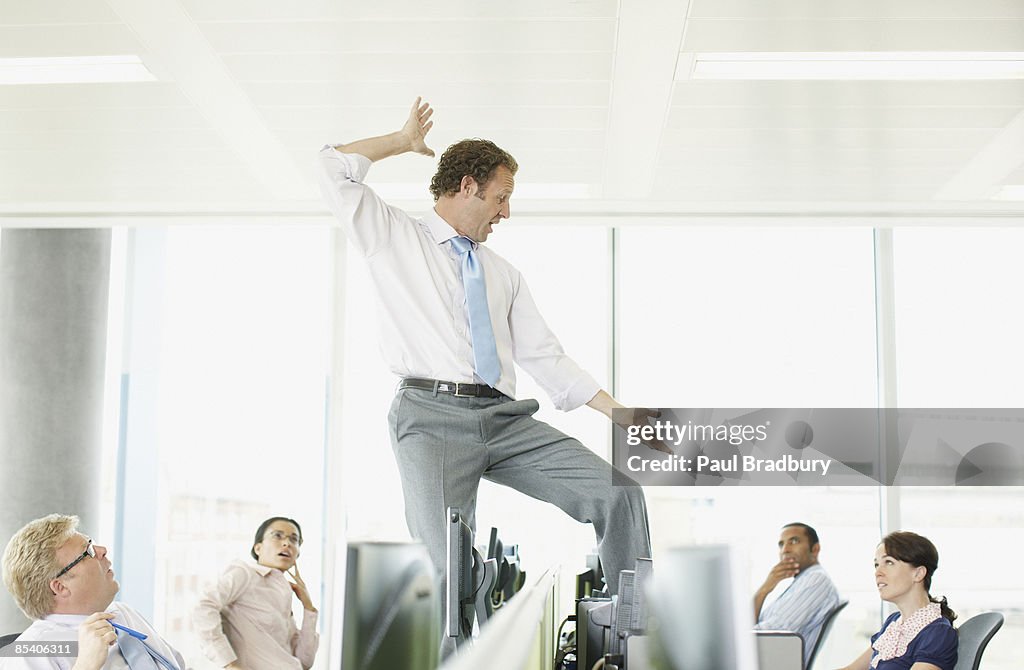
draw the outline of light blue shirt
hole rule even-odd
[[[791,584],[776,600],[762,610],[754,629],[759,630],[785,630],[799,633],[804,641],[804,666],[820,634],[822,625],[827,615],[840,601],[836,587],[820,564],[815,564],[798,574]]]

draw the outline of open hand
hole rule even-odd
[[[410,144],[410,150],[420,154],[432,157],[436,154],[427,146],[425,142],[425,137],[434,124],[430,119],[434,111],[427,102],[422,102],[422,97],[417,97],[412,107],[408,118],[401,131],[406,137]]]
[[[308,590],[300,575],[297,564],[295,564],[286,573],[291,579],[289,584],[293,592],[302,604],[305,610],[314,612],[317,611],[311,600]]]
[[[770,571],[762,587],[766,593],[771,591],[782,581],[791,577],[795,577],[799,571],[798,562],[793,557],[784,557]]]

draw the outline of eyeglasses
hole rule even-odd
[[[65,574],[87,557],[91,557],[95,558],[96,554],[92,539],[88,539],[88,543],[84,552],[73,561],[67,565],[55,575],[53,579],[57,579]]]
[[[280,542],[286,539],[292,544],[297,546],[302,544],[302,540],[297,534],[285,534],[284,532],[277,530],[266,533],[273,539]]]

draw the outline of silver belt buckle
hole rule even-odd
[[[471,394],[462,394],[460,391],[462,385],[470,386],[470,384],[464,384],[456,382],[455,385],[454,397],[476,397]]]

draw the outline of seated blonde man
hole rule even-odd
[[[137,611],[113,599],[119,588],[105,549],[77,531],[78,517],[52,514],[31,522],[18,531],[8,544],[3,556],[3,581],[21,609],[33,622],[15,643],[77,643],[77,655],[19,656],[0,659],[0,670],[72,669],[77,670],[187,670],[182,656],[160,637]]]

